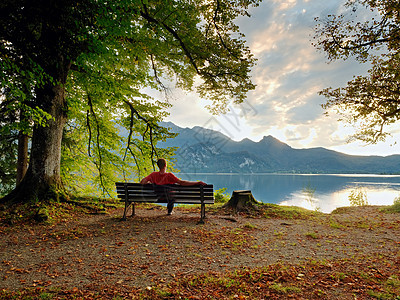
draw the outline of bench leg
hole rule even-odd
[[[130,216],[134,216],[135,214],[135,204],[136,203],[132,202],[132,215]]]
[[[126,219],[126,217],[127,211],[129,207],[130,203],[127,201],[125,201],[125,206],[124,213],[122,219],[124,222]]]
[[[201,205],[201,218],[199,222],[197,223],[199,224],[203,224],[205,223],[204,218],[205,220],[205,205],[203,202]]]
[[[201,206],[201,218],[199,222],[199,224],[204,224],[205,212],[204,195],[204,191],[203,186],[200,186],[200,190]]]

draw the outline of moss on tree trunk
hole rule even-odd
[[[66,114],[65,87],[61,83],[55,86],[48,84],[41,89],[37,89],[37,97],[41,100],[42,108],[52,118],[46,122],[45,126],[36,125],[33,129],[31,149],[28,169],[22,180],[11,193],[0,200],[0,203],[22,203],[39,202],[51,200],[58,200],[59,196],[64,194],[64,190],[61,179],[60,173],[61,151],[61,144],[63,131],[67,118]]]

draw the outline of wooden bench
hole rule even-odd
[[[120,201],[125,203],[124,215],[122,219],[126,221],[127,210],[132,203],[132,216],[135,215],[135,202],[149,203],[167,203],[167,199],[154,191],[154,188],[152,184],[147,184],[143,185],[139,183],[130,183],[116,182],[116,188],[118,197]],[[213,185],[208,185],[184,186],[173,184],[164,186],[173,193],[174,203],[179,204],[201,204],[201,216],[200,223],[204,223],[205,213],[205,204],[214,204]]]

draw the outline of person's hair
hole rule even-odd
[[[165,159],[164,158],[160,158],[159,160],[158,158],[157,165],[158,166],[160,170],[164,168],[166,165],[167,164]]]

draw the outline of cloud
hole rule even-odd
[[[267,5],[262,4],[252,16],[257,19],[261,18],[264,13],[267,17],[262,21],[256,21],[258,28],[253,27],[250,32],[245,32],[248,39],[248,44],[258,59],[258,63],[253,72],[253,77],[257,87],[256,91],[250,94],[248,100],[256,109],[259,114],[246,122],[256,129],[254,133],[263,132],[267,135],[272,132],[281,136],[284,142],[296,141],[299,146],[303,140],[303,145],[318,144],[319,132],[326,132],[321,105],[326,100],[317,92],[328,86],[339,86],[344,84],[353,77],[352,72],[359,66],[354,64],[350,66],[343,63],[335,63],[327,64],[324,54],[318,53],[311,43],[315,17],[324,15],[324,11],[338,12],[340,6],[337,1],[296,1],[269,1]],[[334,132],[338,125],[334,122],[335,126],[330,132]]]
[[[342,87],[356,75],[365,75],[369,66],[352,60],[328,63],[324,53],[318,52],[311,43],[315,25],[314,18],[343,12],[345,0],[285,0],[273,0],[262,2],[259,6],[250,10],[251,18],[241,17],[238,22],[242,32],[246,35],[247,44],[251,49],[258,61],[252,72],[253,80],[257,86],[255,90],[250,92],[246,101],[240,106],[232,107],[230,115],[212,116],[204,107],[206,102],[193,93],[178,93],[169,119],[178,125],[192,127],[197,125],[220,124],[229,136],[237,140],[248,137],[256,141],[267,135],[272,135],[295,148],[314,147],[325,147],[349,153],[359,153],[370,154],[379,150],[381,154],[388,154],[400,149],[383,144],[373,147],[361,147],[359,143],[347,145],[346,141],[349,134],[354,133],[353,129],[349,128],[338,122],[336,115],[326,116],[320,105],[327,100],[317,92],[327,87]],[[243,113],[245,105],[248,109],[248,114]]]
[[[293,107],[288,110],[287,115],[290,123],[295,124],[311,124],[311,122],[317,120],[324,112],[320,104],[320,97],[313,96],[307,98],[307,101],[299,101],[301,104]]]

